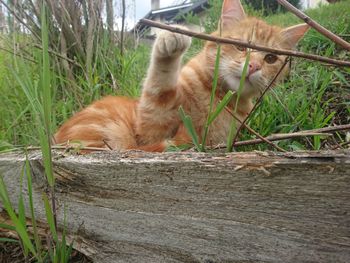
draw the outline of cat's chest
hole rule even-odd
[[[233,109],[229,110],[224,108],[216,118],[210,125],[208,134],[206,144],[214,146],[218,144],[226,143],[229,134],[232,121],[237,129],[240,123],[232,117]],[[200,98],[200,100],[196,99],[187,103],[185,107],[185,111],[188,112],[191,117],[196,129],[199,134],[203,134],[203,130],[205,126],[209,112],[210,104],[210,94],[197,94],[196,98]],[[235,114],[235,116],[242,120],[244,119],[243,112],[248,112],[251,105],[250,101],[241,100],[238,106],[238,110]],[[221,100],[220,98],[216,98],[214,104],[212,108],[212,113],[216,109]]]

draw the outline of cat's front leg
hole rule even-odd
[[[175,88],[178,81],[178,77],[181,69],[181,64],[182,56],[186,51],[189,47],[191,43],[191,38],[187,36],[172,32],[168,31],[160,31],[154,43],[151,57],[151,61],[150,66],[148,70],[147,77],[144,84],[143,91],[144,92],[156,93]]]
[[[180,122],[178,111],[182,99],[181,92],[178,87],[178,81],[181,68],[182,56],[190,46],[191,42],[191,38],[187,36],[167,31],[160,31],[153,46],[150,66],[144,83],[137,114],[136,133],[139,144],[143,145],[151,143],[155,143],[171,137],[175,134]]]

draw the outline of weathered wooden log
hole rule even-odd
[[[62,224],[63,204],[67,206],[68,230],[84,238],[85,249],[96,262],[294,262],[350,262],[350,150],[328,152],[274,153],[259,152],[226,154],[172,153],[153,154],[144,152],[104,153],[81,156],[64,156],[55,152],[54,162],[57,196],[59,204],[59,223]],[[17,200],[19,189],[19,174],[25,158],[18,154],[0,155],[0,172],[4,177],[13,201]],[[35,188],[35,206],[39,218],[44,219],[44,207],[41,201],[41,193],[46,186],[41,157],[37,151],[30,155]]]

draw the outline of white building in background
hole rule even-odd
[[[191,30],[197,32],[202,32],[206,16],[206,11],[209,6],[209,0],[173,0],[173,5],[165,7],[160,8],[160,0],[147,0],[151,2],[151,10],[143,17],[150,20],[161,22],[168,24],[184,24]],[[131,31],[138,35],[140,37],[144,37],[152,39],[155,37],[156,33],[159,29],[150,27],[140,23],[137,23]],[[327,0],[300,0],[301,7],[302,9],[315,8],[323,4],[328,4]],[[192,23],[187,23],[184,16],[188,14],[192,14],[196,16],[199,20],[196,24]]]
[[[329,3],[325,0],[301,0],[301,4],[303,9],[314,8],[319,7],[317,6],[327,4]]]
[[[160,22],[167,24],[183,24],[189,29],[196,32],[202,32],[205,20],[207,8],[209,7],[209,0],[184,1],[186,0],[172,2],[175,3],[182,3],[177,5],[160,8],[160,0],[151,0],[151,10],[146,14],[144,18],[147,19]],[[147,26],[140,23],[137,23],[131,31],[135,33],[139,36],[154,38],[156,33],[159,29],[155,28],[151,28]],[[185,16],[190,14],[195,15],[198,19],[198,24],[190,23],[186,22]]]

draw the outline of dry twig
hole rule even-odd
[[[73,150],[78,149],[80,152],[80,150],[93,151],[100,152],[111,151],[111,150],[107,148],[91,147],[80,147],[66,146],[55,145],[51,146],[51,149],[62,150]],[[0,153],[12,152],[23,151],[21,150],[25,149],[28,151],[39,150],[42,148],[38,146],[34,146],[26,147],[20,146],[20,147],[13,149],[3,151]]]
[[[15,11],[16,10],[11,9],[11,8],[5,1],[1,0],[0,1],[0,2],[9,12],[10,13],[24,26],[33,34],[33,36],[39,40],[41,39],[40,36],[37,35],[36,32],[35,32],[29,27],[27,23],[22,20],[17,14]]]
[[[0,50],[2,50],[11,54],[19,57],[24,59],[25,60],[29,61],[29,62],[37,64],[38,62],[28,57],[24,56],[23,56],[12,51],[8,49],[1,47],[0,46]]]
[[[285,150],[271,142],[270,140],[264,137],[254,130],[249,126],[238,118],[228,107],[225,107],[226,111],[236,120],[241,124],[240,128],[243,127],[244,127],[250,132],[256,136],[262,141],[270,145],[277,150],[282,152],[286,152]],[[236,135],[237,137],[238,131],[238,130],[237,130]],[[233,146],[235,146],[235,143],[233,143]]]
[[[345,124],[347,125],[342,125],[331,127],[320,128],[318,129],[306,130],[298,132],[285,134],[274,134],[264,138],[265,140],[259,138],[260,139],[255,139],[243,141],[236,142],[234,145],[236,147],[241,146],[254,145],[264,143],[266,139],[267,140],[271,142],[301,137],[314,136],[328,136],[332,135],[329,133],[334,133],[334,132],[350,130],[350,124]],[[219,149],[226,148],[226,145],[222,144],[215,147],[214,149]],[[344,146],[348,144],[349,143],[344,143],[340,145],[340,146]],[[337,148],[340,148],[338,144]]]
[[[82,66],[74,60],[71,59],[57,52],[56,52],[49,48],[48,51],[51,54],[55,56],[60,59],[66,60],[68,62],[77,66],[81,68]],[[37,44],[32,45],[36,48],[37,48],[41,50],[43,49],[41,45]]]
[[[320,33],[328,38],[345,49],[350,51],[350,43],[349,43],[341,38],[318,23],[305,14],[301,11],[285,0],[277,0],[279,4],[283,6],[289,11],[301,19],[310,26],[316,30]]]
[[[125,0],[122,0],[122,25],[120,35],[120,56],[123,57],[124,42],[124,38],[125,22],[125,15],[126,13]]]
[[[339,144],[332,148],[332,150],[335,150],[343,147],[346,146],[350,145],[350,141],[346,142]]]
[[[350,62],[346,61],[329,58],[312,54],[308,54],[301,52],[291,50],[277,49],[249,43],[237,40],[224,38],[220,37],[215,37],[211,35],[200,33],[193,32],[191,31],[157,22],[146,19],[141,19],[140,22],[146,25],[154,27],[189,36],[201,39],[218,43],[235,45],[239,45],[245,47],[261,51],[278,54],[279,55],[284,55],[303,58],[330,64],[339,66],[343,66],[350,67]]]

